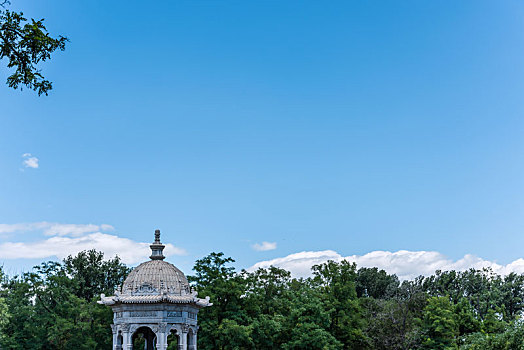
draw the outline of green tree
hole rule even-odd
[[[504,319],[507,321],[512,321],[516,319],[521,313],[524,307],[523,300],[524,302],[524,275],[519,275],[513,272],[504,277],[503,281],[500,286],[501,300],[504,307]]]
[[[344,344],[336,338],[330,330],[332,322],[330,313],[326,311],[326,306],[323,299],[325,298],[321,290],[311,285],[311,280],[293,280],[290,286],[292,293],[292,297],[290,301],[290,310],[288,315],[286,313],[282,331],[285,335],[285,340],[279,347],[283,349],[319,349],[317,350],[345,349]],[[354,349],[360,349],[358,346]]]
[[[3,336],[4,338],[4,332],[3,330],[6,325],[9,321],[10,316],[8,310],[8,306],[4,298],[0,298],[0,344],[2,341]]]
[[[242,273],[246,286],[246,293],[245,298],[246,310],[250,316],[254,317],[259,314],[278,314],[287,313],[289,309],[291,275],[288,271],[271,266],[267,269],[259,269],[251,273],[244,271]]]
[[[96,342],[84,336],[89,330],[89,321],[86,317],[85,302],[75,296],[71,292],[72,281],[66,275],[60,263],[50,262],[35,267],[35,272],[26,273],[21,276],[10,281],[6,286],[7,294],[4,296],[11,312],[16,312],[17,317],[11,317],[8,324],[4,329],[3,347],[10,349],[69,349],[73,348],[84,349],[95,348]]]
[[[102,293],[107,294],[113,293],[117,287],[121,285],[130,271],[128,267],[123,264],[118,256],[108,260],[104,260],[104,253],[94,250],[83,251],[74,256],[71,255],[64,259],[64,264],[65,270],[74,283],[72,288],[75,295],[80,298],[90,301],[97,297]]]
[[[329,332],[313,323],[301,323],[292,329],[290,336],[290,340],[282,346],[282,349],[287,350],[338,350],[343,348],[342,344],[334,337]]]
[[[252,327],[244,325],[238,323],[234,320],[230,319],[223,319],[219,325],[216,333],[215,334],[215,338],[217,336],[216,343],[220,346],[216,349],[231,350],[254,349],[253,344],[251,336]]]
[[[287,331],[286,326],[286,318],[290,314],[294,295],[290,288],[292,281],[291,276],[289,272],[275,267],[271,267],[267,269],[259,269],[251,273],[243,271],[242,274],[246,282],[246,292],[243,299],[244,308],[249,318],[249,322],[252,327],[252,331],[251,338],[255,349],[268,349],[279,348],[288,340],[285,335]]]
[[[428,304],[424,310],[424,315],[422,323],[422,349],[440,350],[455,349],[456,347],[456,337],[458,334],[458,327],[455,318],[453,305],[450,302],[448,297],[432,297],[428,300]]]
[[[383,300],[385,299],[378,300],[370,298],[366,298],[362,302],[365,318],[367,320],[365,332],[370,342],[372,349],[379,350],[405,350],[415,348],[419,341],[418,331],[419,319],[416,317],[420,311],[411,307],[415,304],[411,300],[395,299]]]
[[[3,332],[4,327],[8,324],[10,316],[7,303],[6,302],[4,298],[0,297],[0,345],[2,342],[2,338],[4,338],[4,330]],[[4,282],[4,276],[2,267],[0,265],[0,287],[2,282],[3,280]]]
[[[11,11],[5,7],[10,3],[5,0],[0,6],[0,59],[6,59],[8,68],[14,69],[14,71],[7,79],[7,85],[12,88],[16,89],[20,86],[24,86],[35,91],[40,95],[43,94],[47,95],[52,88],[52,83],[43,76],[37,65],[51,58],[51,54],[57,50],[65,50],[66,42],[69,40],[61,35],[56,38],[51,37],[43,23],[44,19],[37,20],[31,19],[29,22],[22,12]]]
[[[474,310],[470,304],[467,298],[461,298],[459,302],[455,305],[454,312],[456,319],[458,328],[458,332],[462,339],[463,338],[470,334],[480,331],[481,327],[481,322],[477,318]]]
[[[339,263],[332,261],[319,265],[313,266],[312,270],[314,276],[312,280],[313,286],[319,289],[325,310],[330,317],[330,322],[329,331],[335,338],[343,344],[346,349],[366,348],[367,340],[363,331],[364,323],[362,318],[361,311],[355,288],[356,272],[356,265],[343,260]]]
[[[111,347],[112,335],[110,327],[112,320],[112,312],[109,308],[97,304],[95,298],[90,300],[78,295],[79,287],[79,281],[69,273],[64,263],[54,262],[47,262],[37,266],[30,272],[3,281],[0,291],[0,298],[4,298],[10,313],[17,317],[10,317],[2,330],[2,337],[0,341],[0,348],[13,349],[106,349]],[[102,270],[108,266],[99,263],[94,270],[89,271],[95,275],[106,275],[107,271]],[[77,257],[70,257],[72,261],[89,263],[80,253]],[[96,288],[103,289],[105,284]],[[100,256],[101,252],[94,255]]]
[[[355,284],[357,296],[360,297],[387,298],[395,293],[399,286],[399,281],[397,276],[387,274],[386,271],[375,268],[362,268],[358,269]]]
[[[471,269],[460,274],[460,283],[464,290],[464,294],[469,300],[479,319],[483,320],[487,315],[490,309],[496,309],[500,306],[502,296],[500,290],[501,278],[495,274],[489,269],[477,270]]]
[[[246,284],[243,277],[235,273],[235,268],[229,265],[235,261],[230,257],[225,258],[223,253],[213,253],[201,259],[197,260],[194,266],[195,276],[188,276],[188,280],[193,283],[198,293],[202,297],[210,296],[213,306],[199,311],[199,320],[201,328],[198,338],[198,347],[202,349],[231,349],[227,340],[221,332],[226,332],[232,336],[235,335],[237,340],[243,338],[244,342],[238,341],[243,344],[249,343],[249,328],[245,328],[247,317],[242,300],[246,290]]]
[[[420,341],[420,320],[423,315],[423,310],[427,303],[427,294],[423,286],[423,278],[418,278],[413,281],[403,281],[393,294],[389,295],[383,299],[376,299],[368,297],[361,298],[361,304],[366,322],[366,327],[365,332],[371,344],[371,348],[381,350],[401,349],[404,350],[418,348]]]
[[[520,350],[524,349],[524,326],[521,321],[517,321],[507,327],[503,332],[495,334],[486,334],[481,332],[475,333],[467,337],[464,345],[459,348],[462,350]]]
[[[502,312],[498,312],[493,309],[489,309],[485,315],[481,326],[483,333],[502,333],[506,329],[507,325],[503,318]]]
[[[452,271],[444,271],[437,270],[434,275],[428,277],[424,279],[422,283],[424,287],[430,295],[438,297],[445,296],[449,297],[452,302],[455,303],[464,295],[465,291],[464,292],[465,287],[463,281],[463,276],[460,272]]]
[[[277,313],[275,314],[258,314],[250,323],[252,327],[251,336],[254,349],[275,349],[282,348],[282,345],[289,340],[286,336],[289,334],[289,329],[286,328],[286,323],[287,317],[282,314]]]

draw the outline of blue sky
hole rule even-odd
[[[125,239],[131,252],[134,242],[151,242],[155,228],[162,229],[163,239],[180,249],[168,259],[188,273],[195,259],[217,250],[235,258],[239,268],[303,252],[335,252],[342,257],[364,255],[377,251],[437,252],[446,262],[462,261],[467,254],[504,265],[521,260],[524,242],[524,4],[519,1],[340,1],[324,2],[302,1],[160,1],[149,3],[134,1],[12,1],[11,9],[23,9],[28,17],[45,18],[49,31],[70,37],[67,49],[41,68],[55,86],[48,97],[0,87],[0,226],[0,263],[9,271],[18,272],[46,259],[56,259],[57,254],[23,253],[24,258],[13,259],[14,252],[52,246],[64,254],[81,239],[88,243],[98,231],[117,246]],[[39,168],[26,167],[22,161],[36,156]],[[254,251],[253,244],[271,243],[270,250]],[[9,74],[4,60],[0,68],[2,80]],[[48,239],[66,237],[65,243]]]

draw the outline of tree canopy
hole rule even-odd
[[[0,4],[0,60],[5,59],[7,62],[7,67],[15,70],[7,79],[6,83],[10,87],[16,89],[26,87],[37,92],[38,95],[47,94],[52,88],[52,82],[46,79],[39,68],[39,64],[51,58],[51,54],[57,50],[64,51],[68,39],[60,35],[54,38],[48,32],[44,24],[44,19],[37,20],[33,19],[28,20],[22,12],[11,11],[7,7],[10,1],[5,1]]]

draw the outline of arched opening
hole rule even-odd
[[[148,327],[139,327],[133,334],[132,337],[133,350],[155,350],[156,344],[156,336],[154,332]]]
[[[167,338],[167,350],[178,350],[179,340],[179,336],[176,330],[174,329],[172,329],[169,334]]]

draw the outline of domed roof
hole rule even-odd
[[[190,293],[189,283],[183,272],[173,265],[162,260],[152,260],[141,264],[130,273],[126,279],[122,287],[122,292],[126,294],[137,295],[162,294],[176,294],[181,295]]]
[[[149,295],[156,294],[185,295],[190,293],[190,286],[183,272],[173,265],[164,261],[163,250],[164,246],[160,241],[160,230],[155,230],[155,242],[150,246],[152,250],[151,260],[143,263],[133,269],[124,282],[122,286],[122,293],[129,295]]]

